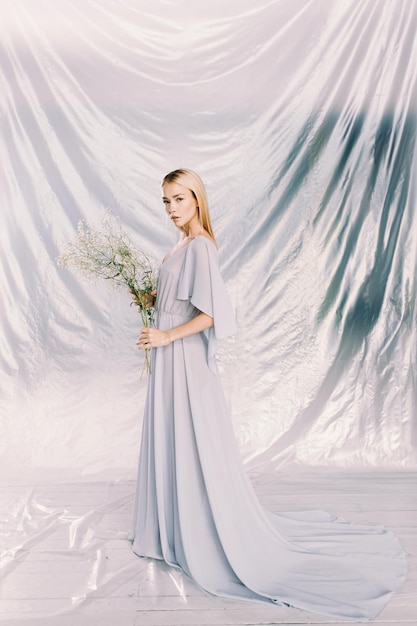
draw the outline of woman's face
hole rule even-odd
[[[177,228],[183,230],[187,233],[199,226],[199,219],[196,199],[190,190],[176,182],[171,182],[163,185],[163,202],[169,216]]]

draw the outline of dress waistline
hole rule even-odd
[[[182,314],[174,311],[169,311],[159,307],[159,308],[155,309],[156,314],[157,316],[163,313],[168,315],[177,317],[189,320],[195,317],[195,313]]]

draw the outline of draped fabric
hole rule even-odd
[[[204,589],[220,596],[273,603],[277,606],[296,607],[338,618],[362,621],[376,617],[386,605],[392,593],[403,584],[407,571],[406,557],[397,538],[383,527],[348,523],[322,511],[302,511],[274,514],[260,506],[245,470],[230,422],[219,375],[211,369],[207,357],[207,337],[200,332],[153,350],[151,360],[152,369],[145,410],[131,536],[133,551],[140,556],[161,560],[185,574]],[[212,315],[214,332],[226,335],[234,331],[231,309],[218,268],[216,247],[205,236],[198,236],[176,249],[161,265],[158,279],[157,320],[159,329],[168,330],[190,321],[201,311]],[[179,299],[178,294],[188,294],[187,298]]]
[[[415,161],[417,5],[413,0],[345,0],[284,0],[178,1],[114,0],[2,1],[0,5],[0,155],[1,249],[0,404],[2,429],[0,459],[3,475],[52,468],[85,473],[124,471],[134,476],[146,384],[135,342],[141,325],[127,293],[110,293],[106,285],[85,283],[55,263],[61,244],[74,236],[79,218],[97,224],[105,207],[118,216],[138,247],[159,261],[177,238],[163,212],[159,183],[165,173],[179,166],[195,169],[207,184],[222,271],[237,316],[237,336],[219,341],[218,362],[240,449],[253,466],[301,465],[415,467],[416,457],[416,165]]]
[[[187,246],[185,259],[178,282],[178,290],[176,296],[179,300],[189,300],[196,309],[212,317],[214,322],[213,326],[203,331],[207,344],[207,362],[211,371],[217,372],[216,356],[218,348],[218,339],[228,337],[236,332],[234,314],[219,271],[217,255],[213,255],[213,245],[209,243],[202,247],[199,239],[197,245]],[[209,269],[210,280],[208,285],[207,276],[207,265]]]

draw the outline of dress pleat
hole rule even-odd
[[[334,617],[363,621],[373,618],[383,609],[392,593],[400,587],[406,576],[406,557],[396,537],[383,527],[352,524],[321,511],[272,514],[261,506],[246,473],[235,438],[215,361],[218,339],[235,333],[233,311],[220,274],[216,247],[207,237],[199,236],[170,256],[160,267],[157,301],[157,327],[164,331],[182,324],[202,311],[213,317],[214,326],[205,331],[174,342],[165,347],[152,349],[151,366],[143,426],[133,524],[130,536],[135,554],[164,560],[174,567],[179,567],[202,588],[214,594],[291,606]]]

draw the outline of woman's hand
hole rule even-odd
[[[148,350],[146,349],[166,346],[175,341],[201,332],[213,326],[214,324],[214,318],[203,312],[201,312],[191,319],[184,323],[167,331],[162,331],[156,328],[148,327],[141,328],[141,334],[137,344],[139,350]]]
[[[149,293],[144,294],[140,299],[134,294],[132,290],[130,290],[131,295],[132,293],[132,298],[137,305],[141,308],[145,308],[146,309],[154,307],[156,298],[157,291],[155,290]]]
[[[141,333],[137,345],[139,350],[145,350],[150,348],[154,348],[166,346],[170,344],[171,340],[168,331],[162,331],[156,328],[149,327],[141,328]]]

